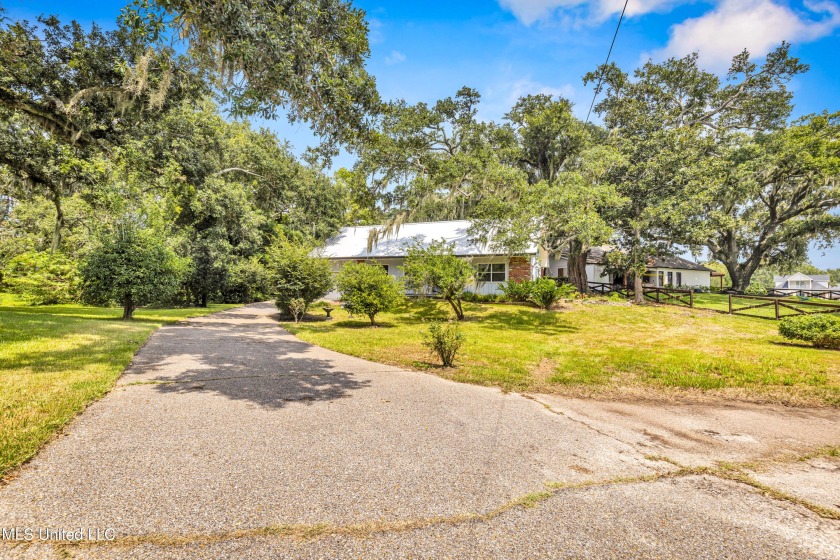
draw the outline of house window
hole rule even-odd
[[[477,265],[477,278],[479,282],[504,282],[506,279],[506,266],[503,262],[496,264],[481,264]]]
[[[682,286],[682,273],[680,272],[676,272],[676,285],[678,286]]]
[[[558,269],[558,273],[557,274],[558,278],[564,278],[565,276],[565,270],[563,267],[559,267]]]
[[[669,286],[673,286],[674,274],[672,271],[668,271],[670,272],[667,272],[668,284]]]
[[[389,265],[381,265],[384,269],[386,273],[389,273]]]
[[[664,277],[665,279],[664,271],[658,271],[658,282],[656,285],[662,287],[660,286],[664,286]]]

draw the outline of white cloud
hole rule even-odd
[[[703,66],[710,70],[721,71],[728,69],[732,57],[746,48],[754,55],[763,56],[783,41],[794,42],[806,42],[818,39],[831,33],[840,26],[840,6],[833,1],[804,2],[805,10],[798,12],[773,0],[722,0],[715,8],[702,16],[686,20],[673,26],[670,31],[670,40],[664,48],[652,54],[653,58],[659,59],[671,56],[679,57],[697,51]]]
[[[385,59],[385,63],[389,65],[393,65],[401,63],[406,60],[406,56],[402,53],[394,49]]]
[[[558,86],[552,86],[534,80],[529,76],[512,79],[501,79],[487,86],[482,93],[482,101],[478,109],[478,118],[487,121],[493,120],[498,121],[510,110],[520,97],[527,95],[546,94],[556,97],[560,96],[575,102],[578,92],[572,84],[562,84]],[[507,68],[501,73],[509,75],[513,68]],[[574,105],[575,113],[579,112],[580,106]]]
[[[589,19],[599,22],[621,12],[625,4],[625,0],[499,0],[499,4],[513,13],[523,24],[528,25],[551,18],[559,11],[576,11],[580,16],[587,15]],[[627,5],[626,16],[632,17],[669,8],[677,3],[685,3],[689,0],[632,0]]]
[[[381,44],[384,40],[384,35],[382,29],[383,26],[381,21],[376,18],[370,18],[368,21],[368,39],[370,44]]]
[[[558,96],[570,99],[575,95],[575,88],[570,84],[565,84],[558,87],[551,86],[534,81],[529,78],[523,78],[507,85],[508,93],[506,101],[508,108],[512,107],[521,96],[530,95],[544,94],[556,97]]]

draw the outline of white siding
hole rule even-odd
[[[654,268],[647,271],[654,276],[654,282],[652,284],[658,286],[668,286],[668,272],[673,272],[673,284],[676,288],[678,284],[677,279],[677,273],[681,273],[681,285],[688,286],[695,286],[710,287],[710,271],[701,271],[666,268]],[[664,281],[661,285],[658,278],[660,271],[664,273]]]
[[[401,280],[404,276],[402,269],[405,259],[396,257],[392,258],[383,258],[367,260],[364,262],[388,265],[388,273],[396,279]],[[466,290],[485,295],[493,295],[502,293],[500,286],[503,282],[486,282],[470,286]],[[500,256],[480,257],[471,258],[470,262],[475,265],[480,264],[505,264],[505,282],[509,277],[509,258]],[[330,259],[331,270],[336,274],[348,262],[357,262],[353,259]],[[533,278],[537,278],[541,272],[539,260],[534,256],[531,260]],[[324,297],[330,300],[340,300],[340,293],[334,290]]]

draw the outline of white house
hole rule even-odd
[[[453,245],[455,255],[470,259],[479,271],[479,283],[471,290],[483,294],[501,294],[500,284],[504,282],[536,279],[542,276],[564,277],[568,275],[567,255],[551,255],[534,244],[518,255],[509,255],[491,250],[492,239],[483,244],[471,238],[468,233],[471,223],[467,220],[449,221],[409,223],[401,225],[393,235],[383,237],[368,250],[371,231],[383,226],[359,226],[342,228],[337,235],[327,241],[322,255],[330,260],[333,271],[337,273],[347,262],[375,262],[381,265],[393,276],[398,279],[404,276],[401,269],[409,247],[418,243],[425,246],[441,240]],[[654,259],[645,277],[646,284],[657,286],[709,286],[711,269],[679,257],[659,257]],[[605,268],[605,256],[610,247],[599,247],[591,250],[586,267],[589,282],[624,283],[621,277],[610,278],[603,276]],[[339,294],[333,293],[327,297],[337,298]]]
[[[829,275],[807,275],[798,272],[791,275],[783,276],[774,276],[775,289],[778,291],[791,293],[801,290],[811,291],[838,289],[830,285],[830,279]]]
[[[539,278],[545,258],[540,258],[540,251],[536,246],[530,247],[522,254],[513,257],[487,249],[490,244],[483,244],[470,238],[468,231],[471,224],[466,220],[452,221],[409,223],[401,225],[394,235],[382,237],[369,251],[368,242],[372,231],[383,226],[359,226],[342,228],[336,236],[328,240],[322,254],[329,259],[335,273],[347,262],[375,262],[385,267],[389,274],[398,279],[404,276],[401,269],[409,247],[417,243],[427,246],[433,242],[442,240],[452,245],[457,256],[469,258],[479,270],[479,282],[472,290],[482,294],[502,293],[498,285],[509,280],[522,280]],[[339,296],[334,293],[327,297]]]
[[[672,256],[651,257],[644,279],[645,285],[660,287],[673,286],[709,287],[710,283],[712,270],[704,266],[680,257]],[[614,248],[609,246],[591,248],[588,256],[586,267],[587,278],[589,282],[594,282],[616,284],[625,284],[624,276],[618,274],[610,276],[606,272],[606,253]],[[558,256],[549,256],[548,263],[548,275],[554,277],[568,277],[568,267],[567,255],[565,251]]]

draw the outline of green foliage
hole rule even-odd
[[[772,130],[783,126],[792,109],[786,83],[808,68],[789,55],[789,45],[784,44],[766,56],[760,68],[746,51],[736,56],[725,82],[717,75],[698,68],[698,53],[657,63],[649,61],[630,75],[613,64],[604,65],[584,77],[585,83],[597,83],[604,93],[595,108],[610,132],[608,143],[622,155],[622,162],[608,170],[608,178],[626,202],[606,215],[607,221],[617,232],[617,245],[631,257],[627,270],[636,271],[636,300],[641,302],[641,273],[648,257],[668,250],[671,243],[687,237],[707,246],[715,257],[731,269],[747,247],[738,247],[735,255],[716,256],[718,233],[725,236],[721,225],[731,219],[720,212],[719,204],[739,210],[744,207],[735,192],[750,189],[749,182],[735,180],[720,190],[721,142],[742,132]],[[749,283],[740,278],[732,278],[736,287],[743,289]],[[721,217],[721,222],[709,219],[711,212]],[[752,213],[748,212],[743,218],[752,222]],[[706,196],[717,188],[717,194]]]
[[[221,291],[222,298],[225,303],[250,303],[256,301],[262,301],[271,297],[271,285],[269,271],[256,257],[247,259],[239,259],[229,266],[227,277]]]
[[[268,257],[268,267],[270,275],[273,280],[273,289],[276,307],[294,316],[293,300],[302,300],[305,304],[303,310],[304,314],[310,304],[326,295],[333,288],[333,280],[328,259],[313,256],[311,248],[305,245],[299,245],[284,241],[269,250]]]
[[[754,282],[749,284],[749,286],[743,292],[748,295],[752,295],[763,296],[767,294],[767,290],[763,285]]]
[[[450,304],[459,320],[464,318],[463,309],[461,303],[466,287],[475,281],[475,269],[466,259],[456,256],[452,244],[448,244],[443,241],[434,241],[426,247],[417,244],[409,248],[402,268],[405,276],[405,285],[407,289],[426,294],[437,294]]]
[[[358,263],[347,263],[338,274],[336,282],[344,307],[353,314],[365,315],[371,320],[371,325],[375,325],[375,317],[378,313],[393,310],[403,299],[403,293],[402,286],[380,266],[376,264]]]
[[[840,315],[816,314],[791,317],[787,317],[781,320],[779,327],[779,332],[783,337],[793,340],[800,340],[812,343],[814,347],[840,350]]]
[[[82,279],[81,291],[83,301],[93,304],[104,305],[116,302],[123,307],[123,320],[132,320],[134,310],[138,307],[168,300],[178,290],[185,268],[184,263],[156,232],[128,227],[121,227],[112,235],[106,237],[87,255],[80,268]]]
[[[626,301],[625,297],[620,294],[617,292],[611,292],[608,297],[608,301],[616,303],[619,302],[624,302]]]
[[[369,50],[364,12],[344,0],[292,0],[279,5],[268,1],[226,1],[223,10],[216,4],[195,0],[157,0],[158,4],[173,16],[171,20],[176,36],[190,40],[189,53],[209,71],[215,72],[234,114],[238,116],[254,115],[271,119],[282,106],[292,122],[301,120],[310,122],[317,136],[333,136],[346,141],[354,131],[365,131],[365,117],[379,105],[374,79],[364,69]]]
[[[509,281],[504,283],[499,286],[503,293],[503,296],[506,301],[515,302],[524,302],[531,301],[531,297],[533,286],[533,282],[529,280],[524,280],[520,281]]]
[[[504,301],[504,296],[500,294],[482,294],[476,293],[472,291],[465,291],[462,299],[464,302],[479,303],[490,303]]]
[[[430,324],[426,333],[423,333],[423,344],[428,348],[430,352],[437,355],[440,359],[444,367],[453,367],[455,355],[463,344],[465,338],[457,323],[454,322],[444,323],[436,321]]]
[[[557,300],[573,296],[576,291],[575,287],[569,284],[557,284],[552,278],[541,278],[532,282],[530,299],[540,307],[547,310],[550,309]]]
[[[306,312],[308,305],[306,301],[302,298],[293,298],[288,305],[288,310],[291,315],[296,323],[300,322]]]
[[[2,280],[10,289],[14,293],[21,295],[27,302],[38,305],[49,304],[70,303],[78,299],[78,290],[79,278],[77,263],[60,253],[52,253],[44,251],[22,253],[11,259],[3,271]]]
[[[483,122],[476,117],[480,96],[476,90],[464,86],[454,96],[440,100],[431,106],[425,103],[410,105],[403,100],[388,103],[383,108],[377,122],[377,133],[358,149],[359,159],[353,169],[356,183],[366,183],[371,193],[388,208],[392,209],[391,230],[404,220],[417,221],[466,218],[472,215],[477,204],[488,194],[526,180],[524,172],[507,164],[507,150],[513,139],[509,130],[494,123]]]

